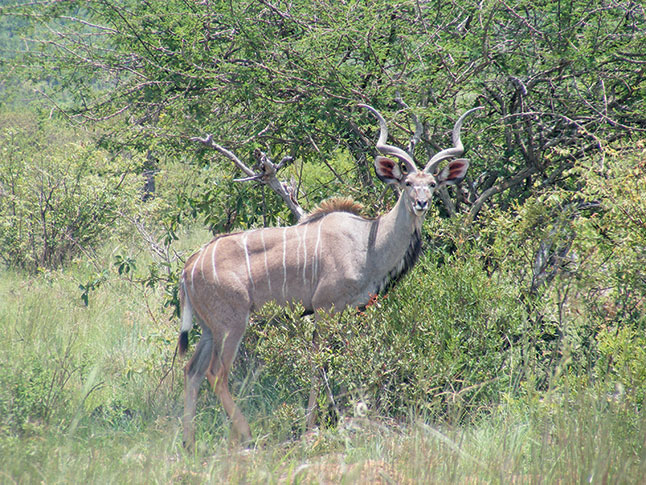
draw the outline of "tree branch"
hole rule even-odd
[[[481,194],[476,200],[471,208],[468,218],[469,221],[473,221],[483,205],[491,196],[504,191],[520,183],[537,171],[537,166],[529,166],[514,176],[492,186]]]
[[[407,148],[407,152],[412,156],[414,155],[414,151],[415,147],[420,140],[423,135],[424,131],[424,126],[415,113],[410,111],[411,120],[415,126],[415,130],[413,135],[410,140]],[[395,102],[401,106],[403,110],[410,110],[410,107],[404,101],[398,92],[395,98]]]
[[[232,152],[213,141],[211,133],[204,137],[192,137],[191,141],[199,142],[217,151],[228,158],[241,170],[248,176],[246,177],[233,180],[237,182],[256,181],[269,186],[272,190],[281,197],[292,213],[298,222],[305,214],[305,212],[298,202],[296,191],[288,184],[279,180],[276,175],[279,170],[284,167],[294,159],[290,156],[286,156],[277,164],[273,163],[266,153],[259,150],[254,151],[254,155],[258,161],[257,172],[255,172],[244,163]]]

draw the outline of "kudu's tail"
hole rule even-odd
[[[179,355],[182,356],[185,354],[188,347],[188,335],[193,325],[193,312],[189,297],[186,291],[184,278],[182,273],[182,275],[179,286],[179,294],[181,313],[181,324],[180,333],[178,341],[178,345]]]

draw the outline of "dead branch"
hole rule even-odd
[[[228,158],[241,170],[248,176],[246,177],[233,180],[237,182],[256,181],[269,186],[273,191],[281,197],[292,213],[297,221],[301,219],[306,213],[297,201],[297,194],[291,185],[280,181],[277,177],[277,172],[294,159],[289,156],[284,157],[280,162],[276,164],[269,158],[267,154],[259,150],[254,151],[254,155],[258,162],[257,167],[254,167],[257,171],[252,170],[233,153],[220,145],[214,142],[210,133],[205,138],[195,137],[191,138],[192,141],[199,142],[217,151]]]
[[[476,200],[471,208],[469,215],[469,220],[473,221],[485,202],[494,195],[502,192],[520,183],[537,171],[536,166],[529,166],[517,174],[510,178],[506,179],[500,183],[492,186],[483,192]]]

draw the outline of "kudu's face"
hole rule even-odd
[[[406,205],[413,214],[417,216],[423,216],[429,207],[430,202],[433,196],[434,191],[437,186],[436,178],[432,175],[424,172],[414,172],[405,176],[401,185],[406,197]]]
[[[451,162],[439,173],[435,175],[429,173],[425,170],[409,169],[407,174],[401,164],[387,157],[379,156],[375,158],[375,169],[378,176],[381,180],[389,184],[398,185],[404,193],[406,207],[417,217],[422,217],[428,209],[434,193],[438,188],[445,184],[455,184],[464,177],[468,168],[468,161],[464,159],[456,159]]]
[[[464,113],[456,122],[454,126],[452,136],[455,146],[436,153],[428,162],[422,171],[418,169],[411,155],[400,148],[387,144],[388,131],[386,122],[379,112],[370,106],[362,104],[358,105],[365,108],[372,112],[379,122],[380,126],[380,134],[376,146],[381,155],[375,158],[375,168],[377,176],[385,183],[399,186],[403,192],[405,205],[416,217],[422,217],[428,208],[434,192],[443,185],[457,184],[465,177],[469,164],[467,159],[454,159],[447,164],[445,168],[438,173],[434,174],[436,168],[441,161],[462,155],[464,148],[460,139],[460,132],[462,124],[468,115],[483,107],[473,108]]]

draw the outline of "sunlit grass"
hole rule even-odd
[[[91,293],[87,308],[79,297],[78,285],[89,270],[81,265],[75,269],[29,277],[4,270],[0,275],[0,322],[5,338],[0,351],[0,482],[9,483],[423,483],[640,483],[646,474],[644,447],[646,428],[644,419],[618,396],[603,393],[600,386],[573,390],[565,386],[505,399],[471,419],[452,424],[434,416],[413,416],[399,421],[372,414],[367,417],[342,416],[336,426],[305,435],[293,429],[290,410],[271,400],[272,394],[255,374],[245,376],[246,382],[233,382],[248,410],[258,447],[244,451],[228,440],[229,425],[212,393],[204,388],[200,396],[197,451],[189,456],[182,447],[180,419],[182,406],[182,362],[173,361],[177,324],[168,310],[161,310],[160,295],[114,277]]]

